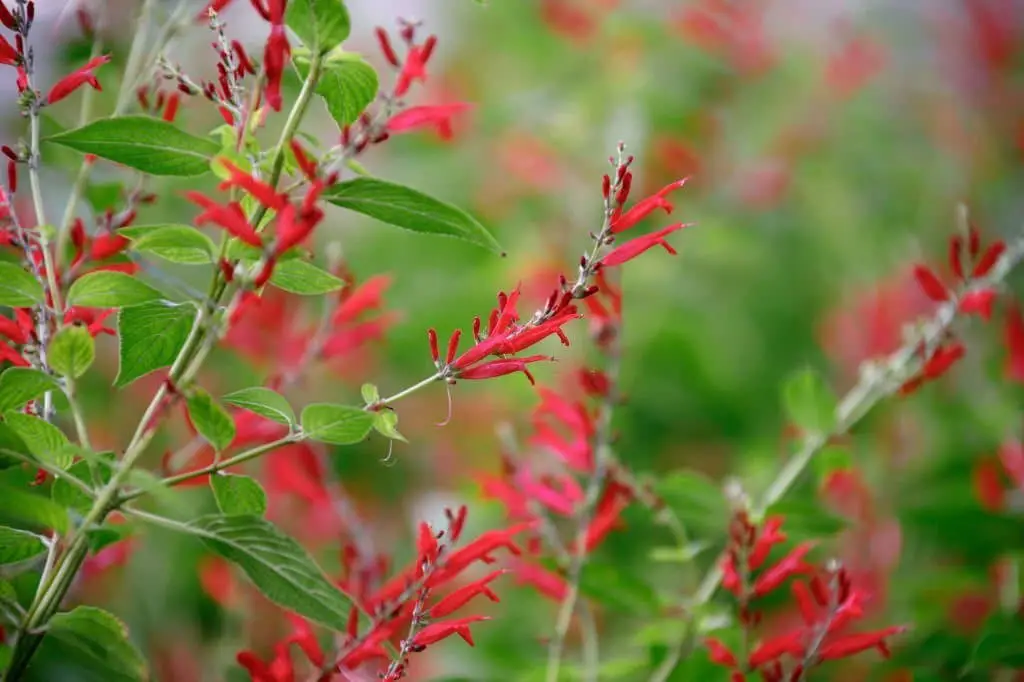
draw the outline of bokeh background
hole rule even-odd
[[[361,160],[371,172],[463,206],[489,227],[508,253],[504,259],[457,241],[429,239],[333,209],[317,237],[319,254],[338,248],[356,281],[389,276],[383,307],[390,320],[384,339],[312,370],[289,394],[296,405],[321,400],[356,403],[364,380],[391,394],[432,372],[425,329],[436,326],[442,337],[492,308],[495,294],[523,282],[530,310],[562,271],[570,272],[601,217],[600,179],[619,140],[635,155],[635,197],[689,175],[671,219],[698,223],[673,237],[679,256],[653,252],[625,269],[622,389],[628,398],[615,415],[616,453],[638,474],[651,475],[695,535],[719,544],[726,520],[723,500],[707,494],[732,475],[754,496],[763,490],[793,445],[778,395],[785,376],[810,364],[842,392],[855,382],[860,361],[896,349],[904,326],[929,309],[908,274],[914,262],[942,263],[961,202],[988,239],[1013,236],[1022,229],[1024,3],[1017,0],[676,0],[452,0],[391,2],[348,0],[354,30],[345,48],[365,54],[389,81],[371,31],[404,15],[440,38],[429,81],[413,98],[418,103],[470,102],[448,141],[427,132],[396,136]],[[821,557],[840,556],[874,588],[871,619],[914,625],[887,666],[874,654],[818,673],[821,679],[955,679],[984,639],[986,619],[1015,596],[997,576],[1024,547],[1019,497],[983,504],[971,480],[1004,440],[1020,437],[1020,387],[1007,382],[999,312],[993,322],[963,328],[971,352],[951,375],[913,397],[887,405],[858,427],[840,460],[814,468],[785,504],[794,536],[818,537]],[[333,490],[324,509],[292,490],[271,513],[334,570],[342,544],[358,533],[401,565],[411,557],[416,523],[440,518],[444,506],[470,505],[470,533],[502,524],[502,508],[481,498],[473,477],[500,467],[499,426],[525,429],[537,394],[520,376],[456,386],[451,424],[438,428],[448,408],[440,386],[400,404],[400,428],[411,442],[393,447],[381,438],[324,454],[330,470],[310,473]],[[241,647],[266,651],[287,627],[278,611],[226,573],[188,539],[151,531],[131,545],[93,560],[74,597],[106,605],[124,618],[162,680],[245,680],[233,659]],[[627,529],[612,536],[587,570],[599,591],[604,679],[645,680],[680,629],[669,608],[694,585],[694,566],[654,561],[650,553],[668,540],[639,506],[626,511]],[[540,680],[556,605],[511,581],[498,584],[503,603],[478,607],[496,618],[475,628],[476,648],[452,640],[414,658],[410,679]],[[246,333],[266,340],[257,354],[218,353],[201,382],[214,393],[260,383],[289,342],[278,333],[287,316],[317,320],[316,302],[281,296],[278,309],[246,327]],[[117,342],[105,338],[101,362],[85,379],[86,413],[100,444],[115,450],[128,439],[155,379],[113,393]],[[87,56],[70,3],[42,3],[39,9],[52,40],[36,43],[45,83]],[[113,0],[98,7],[115,64],[102,69],[96,112],[112,109],[136,2]],[[168,55],[197,79],[213,73],[209,33],[199,25],[173,43]],[[79,159],[73,153],[45,146],[48,211],[59,215]],[[137,224],[190,221],[193,211],[178,194],[195,183],[152,183],[162,201],[142,208]],[[551,346],[562,361],[536,371],[540,383],[558,387],[591,353],[582,323],[569,350]],[[242,0],[223,15],[230,33],[259,54],[263,28]],[[185,103],[178,122],[201,134],[220,124],[214,109],[199,99]],[[197,488],[162,502],[190,515],[214,509],[209,493]],[[152,452],[151,464],[190,439],[184,420],[177,416]],[[671,680],[716,680],[724,676],[698,652]],[[339,135],[327,113],[316,105],[306,129],[326,142]],[[208,273],[159,265],[165,276],[202,288]],[[5,77],[7,140],[23,133]],[[123,171],[100,163],[94,185],[127,181]],[[51,126],[74,126],[76,103],[53,110]],[[700,472],[709,485],[694,494],[678,471]],[[273,489],[275,469],[257,464],[250,469]],[[966,679],[991,679],[992,669],[980,665]]]

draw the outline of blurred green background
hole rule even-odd
[[[1019,233],[1024,125],[1021,107],[1023,4],[1014,0],[845,3],[746,1],[451,0],[408,7],[440,38],[427,85],[414,94],[414,103],[472,102],[448,143],[427,132],[396,136],[361,159],[370,172],[465,207],[489,227],[508,253],[503,259],[458,241],[420,237],[332,208],[316,236],[323,255],[336,242],[358,281],[387,273],[386,309],[400,313],[383,343],[328,372],[318,368],[289,394],[295,404],[324,400],[356,403],[363,380],[390,394],[432,373],[425,330],[435,326],[442,337],[492,308],[496,292],[524,282],[524,312],[541,305],[558,272],[572,272],[601,216],[600,179],[619,140],[635,155],[635,199],[681,177],[693,177],[674,197],[675,213],[646,221],[642,230],[681,220],[698,224],[670,238],[680,255],[654,251],[624,269],[623,391],[629,399],[615,412],[616,453],[635,472],[653,475],[694,534],[720,544],[725,503],[702,490],[704,506],[673,473],[683,469],[704,472],[709,492],[732,475],[755,497],[768,484],[791,446],[779,397],[782,379],[808,364],[824,373],[840,394],[856,381],[858,362],[897,346],[902,325],[927,310],[907,272],[916,261],[942,264],[961,202],[989,240]],[[869,512],[841,520],[821,512],[825,467],[812,472],[790,498],[791,534],[819,537],[821,557],[842,556],[873,577],[879,593],[872,616],[879,623],[914,623],[914,632],[899,641],[897,663],[921,680],[952,679],[971,656],[979,637],[951,607],[967,594],[994,602],[992,561],[1021,551],[1024,533],[1019,512],[988,512],[974,499],[969,476],[976,461],[1019,432],[1021,391],[1004,380],[999,321],[964,327],[969,357],[939,384],[872,414],[848,442],[849,460],[866,484]],[[497,426],[508,421],[525,430],[536,395],[521,376],[455,386],[452,423],[439,429],[447,407],[442,388],[433,387],[399,405],[400,428],[410,441],[390,453],[383,438],[328,453],[335,474],[381,550],[394,551],[397,566],[411,557],[411,535],[419,519],[438,520],[443,505],[470,504],[470,533],[501,524],[502,509],[480,500],[471,476],[499,467]],[[203,592],[196,569],[203,550],[188,539],[152,532],[126,562],[87,579],[78,597],[105,603],[125,618],[162,680],[244,679],[232,656],[249,643],[264,647],[280,633],[277,613],[253,597],[225,611]],[[635,506],[586,572],[598,591],[604,679],[645,680],[679,630],[669,608],[694,582],[691,566],[653,562],[650,551],[671,541]],[[409,679],[529,680],[541,678],[555,605],[509,582],[498,583],[501,605],[476,605],[496,619],[475,627],[476,649],[452,640],[414,658]],[[116,370],[116,342],[106,338],[104,366],[86,377],[86,413],[100,443],[115,449],[131,435],[150,381],[116,393],[108,389]],[[374,20],[393,25],[386,2],[349,0],[354,27],[347,49],[365,53],[389,83],[373,39]],[[268,371],[225,351],[214,356],[202,384],[221,393],[261,382]],[[161,201],[142,210],[136,223],[189,222],[194,210],[178,194],[196,183],[155,183]],[[562,362],[535,370],[540,384],[559,386],[580,361],[594,358],[582,323],[575,323],[572,348],[548,347]],[[45,146],[47,199],[58,212],[78,159],[73,153]],[[169,52],[198,78],[213,69],[208,35],[198,26]],[[110,27],[115,63],[102,70],[97,112],[110,111],[128,36]],[[220,124],[214,109],[197,98],[185,104],[178,123],[200,134]],[[260,34],[251,34],[246,2],[224,14],[229,28],[259,55]],[[698,653],[671,680],[717,680],[725,676]],[[305,129],[329,145],[339,133],[318,103]],[[329,569],[336,568],[344,529],[335,541],[320,537],[313,548]],[[208,492],[195,490],[177,499],[184,514],[213,509]],[[821,679],[867,679],[866,669],[840,666],[818,673]],[[70,38],[56,63],[79,64],[89,48]],[[317,303],[291,296],[286,309],[315,321]],[[208,274],[184,267],[166,272],[202,289]],[[151,456],[189,438],[176,422]],[[53,111],[53,126],[74,126],[76,103]],[[101,162],[95,182],[125,181],[125,174]],[[281,121],[271,119],[265,139],[272,140]],[[1023,278],[1014,275],[1009,290],[1021,292]],[[984,665],[968,675],[991,679]],[[23,125],[11,116],[9,137]]]

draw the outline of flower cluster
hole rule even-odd
[[[754,608],[753,600],[772,594],[793,577],[805,575],[806,580],[796,580],[791,585],[791,591],[803,621],[802,625],[762,639],[750,652],[738,655],[717,638],[705,639],[712,662],[731,669],[734,682],[745,680],[749,674],[757,672],[768,682],[801,682],[812,668],[824,662],[848,657],[873,648],[888,656],[888,639],[906,630],[904,626],[894,626],[872,631],[850,633],[849,628],[864,616],[863,606],[869,595],[854,584],[846,570],[834,562],[824,572],[805,560],[813,545],[801,542],[775,563],[768,561],[774,547],[786,541],[782,517],[769,517],[760,524],[753,523],[746,511],[741,509],[734,514],[729,530],[729,546],[722,564],[722,586],[737,598],[740,624],[745,629],[751,629],[761,623],[762,613]]]
[[[917,265],[914,270],[914,276],[924,294],[934,303],[955,303],[959,312],[965,315],[976,315],[986,321],[991,319],[998,292],[994,287],[976,285],[977,280],[983,280],[994,268],[1006,249],[1006,243],[998,239],[983,249],[979,232],[972,223],[965,235],[953,235],[949,240],[948,262],[953,282],[948,284],[928,265]],[[923,384],[943,376],[965,355],[966,349],[962,342],[949,333],[930,348],[921,343],[918,351],[923,363],[919,373],[904,384],[900,391],[905,395],[915,392]],[[1015,327],[1017,311],[1012,308],[1007,317],[1008,337]],[[1012,340],[1008,338],[1012,364],[1015,356],[1019,358],[1019,349],[1015,352]]]

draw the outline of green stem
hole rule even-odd
[[[389,405],[402,399],[430,385],[441,378],[441,373],[436,373],[421,381],[394,394],[378,401],[375,405]]]
[[[247,450],[227,459],[196,470],[186,472],[162,479],[160,483],[164,486],[170,487],[195,478],[216,473],[259,457],[279,447],[300,441],[301,437],[295,434],[291,434],[282,438]],[[122,495],[118,498],[117,506],[133,500],[146,494],[147,490],[136,490]]]

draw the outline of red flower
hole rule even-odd
[[[713,638],[707,638],[703,641],[708,649],[710,661],[716,664],[731,668],[737,667],[738,663],[735,656],[720,640]]]
[[[978,290],[970,291],[961,298],[959,304],[959,311],[963,314],[967,315],[976,314],[986,321],[990,319],[992,314],[994,302],[997,296],[996,291],[989,288]]]
[[[436,44],[436,36],[430,36],[420,45],[411,46],[409,50],[396,82],[393,93],[394,97],[401,97],[406,94],[414,81],[425,82],[427,77],[426,66]]]
[[[997,512],[1003,508],[1005,499],[1004,487],[997,462],[992,459],[986,459],[976,463],[972,471],[972,480],[975,496],[984,508],[993,512]]]
[[[455,620],[432,623],[415,634],[413,638],[413,646],[418,648],[430,645],[453,635],[457,635],[471,646],[475,645],[468,625],[477,622],[491,620],[485,616],[471,616]]]
[[[220,164],[228,171],[230,177],[218,185],[219,191],[225,191],[235,187],[241,188],[248,193],[262,205],[275,211],[281,211],[287,204],[287,195],[277,193],[272,186],[255,178],[247,172],[241,170],[228,159],[219,159]]]
[[[262,249],[262,240],[248,220],[238,202],[231,202],[226,205],[222,205],[195,191],[188,191],[185,196],[191,201],[205,209],[193,220],[198,227],[211,222],[221,227],[243,242]]]
[[[611,224],[611,233],[619,233],[634,226],[660,207],[669,215],[675,207],[664,197],[669,193],[684,186],[689,178],[683,178],[669,184],[653,195],[643,199],[637,203],[626,212],[614,217]]]
[[[471,104],[461,102],[439,105],[428,105],[412,107],[396,114],[386,123],[386,130],[391,133],[398,133],[431,127],[435,129],[440,137],[446,141],[451,140],[453,135],[451,118],[471,108]]]
[[[675,231],[691,226],[693,224],[677,223],[647,235],[633,239],[618,246],[602,258],[600,262],[602,266],[610,267],[620,265],[640,255],[651,248],[659,245],[672,255],[676,255],[677,251],[665,241],[665,237]]]
[[[1006,376],[1008,380],[1024,383],[1024,316],[1018,306],[1013,305],[1008,310],[1006,315],[1004,337],[1007,350],[1007,359],[1005,369]]]
[[[944,302],[948,300],[950,294],[946,287],[932,270],[926,266],[919,265],[914,268],[914,275],[917,280],[919,285],[926,295],[932,300],[938,302]]]
[[[767,557],[773,546],[786,540],[787,535],[780,531],[784,518],[777,516],[766,519],[760,531],[758,538],[751,551],[748,560],[748,564],[751,570],[758,569]]]
[[[267,80],[265,94],[267,103],[273,110],[280,111],[282,106],[281,82],[286,65],[291,53],[282,20],[273,24],[264,50],[264,70]],[[283,2],[279,3],[283,6]]]
[[[789,578],[799,574],[809,572],[812,568],[803,559],[813,546],[809,543],[800,543],[790,553],[773,566],[760,575],[754,583],[752,591],[755,596],[763,596],[773,591]]]
[[[523,561],[515,560],[512,565],[518,584],[530,584],[539,592],[553,601],[559,603],[564,601],[568,592],[568,586],[564,577],[540,567]]]
[[[103,90],[94,72],[101,66],[111,60],[107,54],[92,59],[81,68],[58,81],[51,89],[46,98],[47,104],[53,104],[65,98],[83,85],[87,84],[97,90]]]
[[[882,655],[888,657],[889,651],[885,639],[905,631],[907,627],[899,626],[892,626],[881,630],[848,635],[823,644],[818,651],[818,656],[820,660],[824,661],[847,657],[872,648],[878,648]]]
[[[429,609],[429,617],[434,618],[440,618],[449,615],[467,603],[474,597],[480,594],[485,595],[491,602],[500,602],[499,597],[489,588],[489,583],[505,573],[507,569],[500,569],[492,572],[486,576],[454,591]]]
[[[21,56],[15,48],[2,36],[0,36],[0,64],[9,65],[14,66],[20,64]]]
[[[999,458],[1005,470],[1015,484],[1019,488],[1024,489],[1024,443],[1017,440],[1008,440],[1000,446],[998,453]]]

